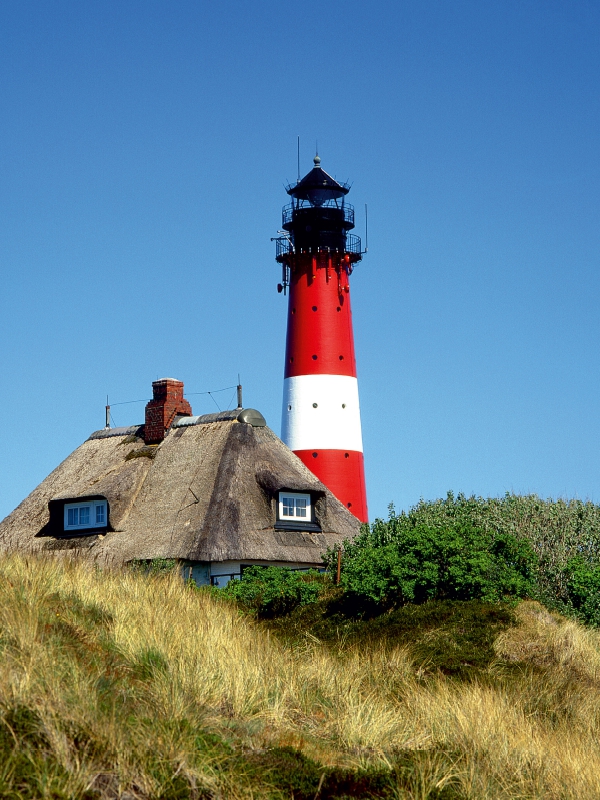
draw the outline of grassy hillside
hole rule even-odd
[[[597,798],[600,794],[600,636],[527,601],[515,607],[468,603],[427,603],[359,624],[312,609],[313,620],[289,618],[283,636],[275,623],[257,623],[240,615],[234,606],[184,585],[177,577],[95,572],[81,566],[13,557],[0,559],[0,796],[19,798],[306,798],[363,797],[400,798]]]

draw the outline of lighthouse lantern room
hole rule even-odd
[[[282,281],[278,286],[279,291],[289,294],[282,419],[282,440],[357,518],[364,522],[368,519],[358,390],[351,311],[349,279],[355,264],[362,259],[361,238],[348,232],[354,228],[354,208],[345,201],[350,186],[338,182],[323,170],[317,154],[312,170],[294,185],[286,188],[292,201],[283,208],[283,235],[276,239],[276,259],[282,266]]]

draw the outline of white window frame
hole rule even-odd
[[[69,503],[64,505],[64,531],[74,531],[95,528],[102,528],[107,527],[108,521],[108,513],[107,500],[98,500],[84,501]],[[78,509],[78,519],[80,509],[89,509],[89,522],[82,524],[69,524],[69,510]],[[104,512],[103,516],[104,520],[101,524],[96,522],[98,508],[103,508]]]
[[[312,507],[310,494],[306,493],[290,492],[280,491],[278,501],[278,517],[279,521],[304,522],[312,522]],[[297,509],[294,502],[294,515],[284,514],[284,498],[296,500],[298,499],[306,501],[305,511],[306,515],[296,515]]]

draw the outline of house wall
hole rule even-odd
[[[184,580],[192,580],[198,585],[210,585],[210,566],[208,563],[198,562],[185,562],[181,569]]]

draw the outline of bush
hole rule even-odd
[[[366,570],[371,573],[371,597],[383,597],[382,586],[387,585],[386,570],[391,573],[399,555],[392,546],[389,559],[378,551],[399,541],[399,534],[408,536],[410,532],[427,529],[448,542],[448,531],[456,531],[461,538],[461,530],[475,529],[490,542],[493,569],[500,567],[503,561],[509,565],[509,572],[500,569],[500,585],[508,579],[509,588],[512,580],[510,573],[516,567],[517,596],[522,596],[521,576],[527,585],[526,592],[547,606],[569,616],[573,616],[600,627],[600,611],[594,611],[596,604],[600,607],[600,581],[593,577],[600,568],[600,505],[579,500],[544,500],[536,495],[516,495],[508,493],[499,498],[482,498],[449,492],[445,498],[432,501],[421,501],[407,512],[396,515],[391,505],[389,520],[377,520],[370,526],[364,526],[360,535],[351,545],[345,544],[343,570],[353,570],[350,560],[358,558],[358,549],[374,548],[379,552],[374,556],[379,565],[371,564],[365,554]],[[475,590],[481,584],[471,564],[463,590],[470,582]],[[415,597],[432,590],[426,581],[414,583]],[[336,553],[330,550],[325,557],[331,571],[335,570]],[[404,571],[405,562],[402,566],[403,583],[410,597],[411,579]],[[523,542],[526,552],[524,565],[518,552]],[[431,562],[427,553],[421,553],[425,566]],[[433,549],[427,545],[430,556]]]
[[[232,580],[221,592],[225,595],[234,599],[247,610],[254,612],[261,618],[270,618],[288,613],[298,606],[314,602],[318,597],[324,586],[324,577],[314,570],[306,571],[294,571],[286,568],[253,566],[245,569],[240,580]]]
[[[535,580],[535,595],[541,602],[564,613],[572,614],[573,610],[568,585],[570,573],[569,566],[570,560],[578,556],[591,565],[600,564],[600,505],[579,500],[544,500],[536,495],[518,495],[507,493],[501,498],[484,498],[459,494],[455,496],[450,491],[445,498],[429,501],[422,500],[407,512],[397,516],[405,525],[425,524],[438,530],[462,521],[495,536],[507,534],[530,543],[538,559]],[[387,522],[378,527],[385,540]]]
[[[496,533],[477,526],[463,516],[447,517],[437,524],[422,522],[407,515],[396,516],[391,507],[389,521],[378,520],[370,527],[365,525],[356,540],[345,542],[342,560],[342,586],[350,593],[387,606],[401,605],[408,602],[421,603],[430,599],[472,600],[479,599],[490,602],[532,595],[534,588],[534,578],[537,559],[530,542],[506,532]],[[326,556],[332,568],[336,555],[332,550]]]
[[[576,616],[586,623],[596,626],[600,626],[600,565],[587,562],[583,557],[577,556],[569,561],[567,569],[569,599]]]

